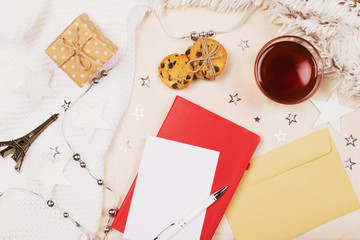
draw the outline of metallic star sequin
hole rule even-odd
[[[150,87],[151,82],[149,76],[145,77],[147,78],[141,78],[142,82],[141,86],[145,86]]]
[[[285,133],[280,130],[279,129],[278,133],[277,133],[273,135],[277,138],[277,142],[286,141],[286,137],[287,133]]]
[[[64,100],[64,104],[61,106],[64,110],[65,113],[70,107],[71,101],[67,102],[68,101]]]
[[[291,125],[294,121],[294,123],[298,123],[297,122],[296,118],[297,114],[293,115],[292,113],[289,113],[289,116],[285,118],[285,119],[289,121],[289,125]]]
[[[238,93],[237,93],[234,95],[229,94],[230,98],[231,98],[229,102],[230,103],[235,103],[233,104],[237,105],[237,102],[241,100],[238,96]]]
[[[53,148],[54,147],[50,147],[50,151],[48,155],[52,157],[54,160],[57,154],[58,155],[62,153],[58,151],[58,146],[55,147]]]
[[[355,138],[354,139],[351,133],[350,136],[350,137],[344,139],[347,141],[346,146],[351,145],[354,147],[355,147],[355,141],[359,140]]]
[[[351,158],[350,158],[346,161],[344,162],[348,164],[344,166],[346,167],[344,168],[350,168],[348,169],[352,170],[352,166],[356,164],[356,163],[351,161]]]
[[[120,150],[124,151],[125,153],[132,148],[130,145],[130,140],[126,140],[128,141],[122,143],[120,147]]]
[[[133,112],[133,114],[136,118],[138,120],[141,118],[145,117],[144,113],[144,109],[140,108],[142,109],[139,108],[136,108],[135,112]]]
[[[245,40],[241,40],[241,43],[236,46],[243,48],[242,49],[243,52],[246,48],[250,48],[250,46],[248,44],[249,40],[243,41]]]

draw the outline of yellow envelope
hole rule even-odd
[[[233,231],[238,240],[277,240],[288,239],[350,212],[360,208],[359,202],[352,187],[339,155],[327,129],[323,129],[304,137],[251,160],[250,168],[244,175],[234,196],[227,210],[226,214]]]

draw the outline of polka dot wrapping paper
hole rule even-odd
[[[103,34],[93,22],[89,19],[88,15],[84,13],[74,20],[57,38],[45,51],[50,57],[70,78],[76,82],[79,87],[82,87],[99,69],[103,67],[107,60],[108,60],[114,55],[118,48],[107,38]]]

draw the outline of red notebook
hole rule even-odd
[[[245,171],[249,167],[249,162],[260,140],[259,136],[238,125],[211,112],[181,97],[177,96],[157,136],[163,138],[205,148],[218,151],[220,152],[217,168],[215,174],[211,192],[214,192],[222,187],[229,186],[225,194],[215,203],[207,209],[201,234],[200,240],[210,240],[214,234],[237,187]],[[113,222],[112,227],[120,232],[124,232],[136,181],[135,179],[124,200]]]

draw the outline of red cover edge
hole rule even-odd
[[[112,224],[111,227],[121,232],[122,233],[124,233],[127,220],[133,195],[135,186],[136,185],[137,175],[136,176],[124,200],[120,207]],[[177,95],[172,105],[169,110],[157,135],[158,136],[161,131],[166,123],[169,116],[171,112],[171,110],[177,101],[178,100],[178,96]]]
[[[137,175],[136,176],[124,200],[122,203],[112,224],[111,227],[121,232],[122,233],[124,233],[127,220],[129,212],[132,199],[134,191],[135,185],[136,185]]]
[[[125,229],[126,223],[128,216],[133,195],[136,182],[136,178],[135,178],[122,204],[111,227],[123,233]],[[235,192],[238,185],[244,173],[249,167],[249,162],[260,140],[259,136],[242,127],[238,125],[249,133],[253,139],[254,143],[253,149],[248,149],[249,156],[248,157],[249,161],[244,163],[239,173],[241,176],[235,184],[236,187],[229,187],[227,190],[227,194],[225,195],[217,201],[217,204],[227,205],[230,203],[232,197]],[[207,240],[211,239],[215,232],[217,228],[204,229],[204,226],[208,226],[210,221],[210,223],[215,223],[219,224],[225,212],[226,208],[219,214],[219,210],[218,212],[214,203],[213,205],[208,208],[205,217],[203,227],[201,234],[200,240]],[[178,100],[184,100],[193,104],[207,111],[210,111],[183,98],[176,96],[176,97],[161,127],[157,135],[159,137],[162,131],[165,127],[168,121],[167,120],[170,114],[173,107]],[[213,192],[224,186],[217,186],[214,180],[211,192]],[[217,167],[214,179],[216,179],[217,174],[222,171]],[[229,122],[230,121],[214,113],[212,113]]]

